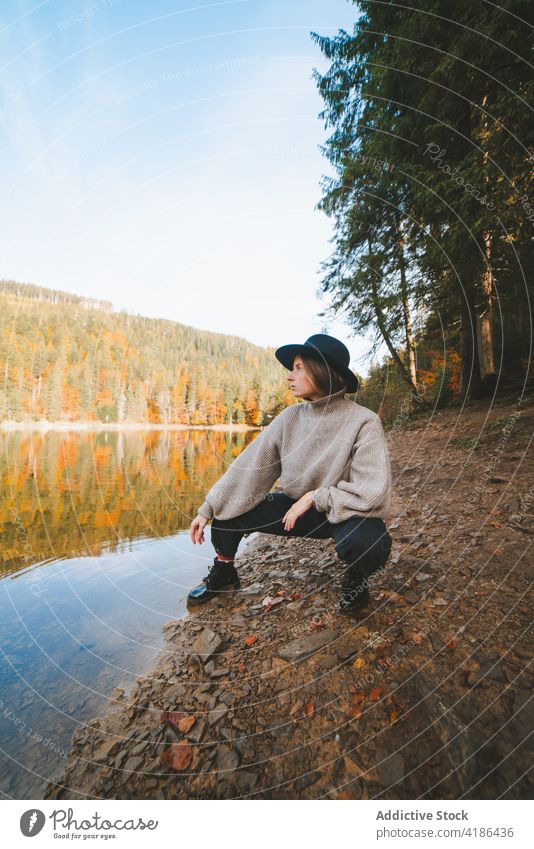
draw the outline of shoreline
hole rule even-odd
[[[534,575],[534,563],[523,557],[534,529],[531,501],[532,460],[524,456],[534,409],[525,409],[521,425],[502,443],[497,432],[475,463],[470,462],[470,438],[480,433],[488,412],[483,406],[465,412],[458,442],[450,442],[457,426],[455,411],[443,412],[438,420],[417,421],[391,435],[392,470],[397,482],[391,523],[393,547],[386,569],[373,580],[370,604],[350,618],[338,614],[339,589],[346,565],[338,558],[333,540],[252,534],[236,561],[242,588],[219,595],[204,606],[163,626],[165,645],[149,675],[138,678],[131,691],[110,697],[111,712],[76,728],[61,779],[44,786],[44,799],[416,799],[429,794],[430,799],[531,798],[533,785],[526,733],[534,721],[532,651],[528,638],[532,612],[524,599]],[[483,487],[476,488],[481,469],[501,444],[503,449]],[[522,561],[521,569],[511,573],[511,566]]]
[[[88,432],[93,431],[134,431],[203,430],[228,431],[238,431],[243,432],[251,430],[262,430],[264,426],[254,426],[243,424],[193,425],[179,424],[131,423],[73,422],[13,422],[5,421],[0,423],[0,431],[38,431],[42,432],[53,431],[65,432],[70,431]]]

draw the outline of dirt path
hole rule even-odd
[[[117,711],[76,731],[61,786],[48,785],[45,798],[387,798],[532,798],[534,781],[526,738],[534,726],[532,616],[534,513],[534,463],[530,444],[534,428],[534,397],[525,399],[517,411],[514,395],[494,403],[451,408],[394,429],[388,435],[393,467],[397,518],[388,525],[395,542],[386,571],[373,583],[373,602],[350,621],[336,614],[339,580],[344,570],[331,541],[287,540],[260,534],[238,559],[243,589],[211,603],[194,616],[165,625],[167,648],[153,674],[117,702]]]

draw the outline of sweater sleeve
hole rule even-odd
[[[227,519],[234,518],[250,510],[262,501],[269,493],[274,483],[281,476],[281,463],[280,450],[284,416],[282,411],[238,456],[231,464],[223,475],[208,492],[203,503],[198,509],[198,513],[208,519]]]
[[[327,487],[319,488],[314,496],[314,505],[318,511],[327,513],[328,519],[331,523],[338,523],[352,517],[356,511],[360,515],[369,512],[387,514],[390,506],[391,492],[391,470],[389,452],[381,420],[378,415],[363,424],[358,433],[354,447],[350,468],[350,479]]]

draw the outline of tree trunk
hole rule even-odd
[[[406,345],[407,365],[411,383],[417,387],[417,380],[415,354],[415,342],[413,333],[406,276],[406,260],[404,248],[404,241],[399,218],[397,216],[396,221],[397,240],[400,280],[401,298],[403,311]]]
[[[497,375],[495,371],[494,356],[493,321],[493,274],[490,262],[491,254],[491,234],[487,231],[484,235],[485,255],[486,266],[482,276],[482,285],[481,298],[477,312],[477,337],[479,353],[479,366],[482,380],[490,387],[494,387],[497,381]]]
[[[494,355],[493,320],[493,288],[494,282],[491,251],[492,243],[492,235],[490,230],[486,229],[483,234],[483,244],[484,266],[481,283],[481,296],[477,311],[477,337],[479,352],[479,361],[481,377],[487,386],[493,388],[498,380],[495,372]],[[482,176],[486,194],[490,190],[488,169],[489,155],[485,149],[483,154]],[[486,114],[484,114],[483,121],[484,138],[488,138],[489,130],[489,122]],[[488,102],[488,94],[483,97],[482,104],[485,109]]]
[[[410,373],[402,361],[397,352],[387,329],[385,319],[381,307],[378,292],[373,275],[371,279],[373,305],[379,329],[383,338],[404,382],[409,386],[410,390],[413,407],[420,409],[423,402],[418,390],[417,384],[413,382]]]
[[[461,346],[461,360],[460,391],[462,400],[476,400],[484,397],[488,392],[481,379],[478,352],[476,325],[476,315],[471,293],[465,287],[461,301],[461,332],[460,336]]]

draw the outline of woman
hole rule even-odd
[[[390,553],[392,541],[383,520],[389,516],[391,500],[391,470],[388,450],[380,417],[372,411],[344,397],[347,392],[357,392],[358,378],[349,370],[350,354],[343,342],[325,334],[309,336],[304,345],[286,345],[276,350],[275,356],[290,372],[288,380],[294,395],[307,402],[286,407],[235,460],[208,493],[191,525],[191,542],[203,544],[205,524],[211,519],[211,538],[216,554],[208,575],[188,595],[189,605],[201,605],[219,592],[240,586],[239,577],[233,561],[243,535],[256,531],[290,537],[335,538],[337,556],[348,565],[342,584],[339,613],[351,615],[369,601],[368,579],[371,574],[384,567]],[[270,489],[279,477],[281,492],[271,493]]]

